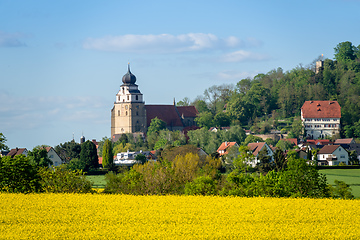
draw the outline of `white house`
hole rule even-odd
[[[317,155],[318,165],[328,165],[332,166],[334,165],[338,165],[341,163],[348,165],[349,161],[349,155],[348,153],[342,146],[338,145],[327,145],[320,149],[320,150]]]
[[[272,150],[269,145],[265,142],[258,142],[254,143],[249,143],[248,146],[250,151],[251,151],[255,158],[254,160],[250,162],[250,164],[253,168],[254,167],[261,161],[258,158],[259,152],[264,149],[266,149],[268,154],[269,157],[270,155],[272,162],[273,160],[273,156],[274,154]]]
[[[50,160],[52,161],[52,165],[56,167],[57,166],[61,165],[63,162],[63,161],[52,147],[46,147],[47,154]]]
[[[301,108],[301,119],[305,130],[306,136],[314,139],[323,138],[327,136],[332,136],[340,132],[340,128],[341,108],[337,101],[306,101]]]

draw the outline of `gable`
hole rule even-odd
[[[337,101],[305,101],[305,102],[301,108],[302,117],[305,118],[341,118],[341,108]]]

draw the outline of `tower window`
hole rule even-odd
[[[120,116],[120,110],[118,110],[118,116]]]
[[[136,100],[138,100],[138,95],[136,95]]]
[[[127,100],[129,100],[129,96],[127,96]]]
[[[138,116],[139,115],[137,110],[136,115]]]
[[[128,113],[126,110],[126,115],[127,117]]]

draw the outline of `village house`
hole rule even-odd
[[[343,163],[347,165],[349,164],[349,155],[347,151],[340,145],[327,145],[320,149],[320,150],[317,155],[318,166],[319,165],[327,165],[331,166],[338,165],[341,163]]]
[[[333,136],[339,134],[340,128],[341,108],[337,101],[306,101],[301,108],[301,118],[303,126],[304,126],[305,134],[308,138],[316,139],[320,138],[324,138],[327,136]]]
[[[10,152],[6,155],[11,157],[12,157],[12,158],[18,155],[22,155],[27,156],[28,154],[28,150],[25,148],[16,148],[18,147],[15,148],[10,150]]]
[[[63,162],[63,161],[52,147],[46,147],[47,154],[52,163],[52,165],[56,167],[56,166],[60,166]]]
[[[250,151],[251,151],[255,158],[253,161],[249,162],[249,164],[253,167],[254,167],[261,161],[258,159],[259,153],[260,151],[264,149],[268,150],[267,151],[268,156],[270,156],[273,161],[273,157],[274,153],[270,146],[265,142],[257,142],[255,143],[249,143],[248,146]]]
[[[224,141],[226,142],[223,142],[217,150],[217,151],[219,154],[219,156],[224,156],[222,155],[228,154],[228,150],[233,146],[239,147],[239,145],[235,142],[230,142]]]

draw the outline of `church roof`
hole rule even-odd
[[[175,107],[177,108],[180,115],[181,116],[183,115],[185,117],[195,117],[193,118],[197,117],[198,112],[196,108],[193,106],[179,106]]]
[[[151,120],[156,117],[157,117],[165,122],[166,122],[167,126],[174,127],[183,127],[183,124],[177,111],[176,112],[176,107],[173,105],[145,105],[146,109],[147,122],[147,126],[150,126]]]

